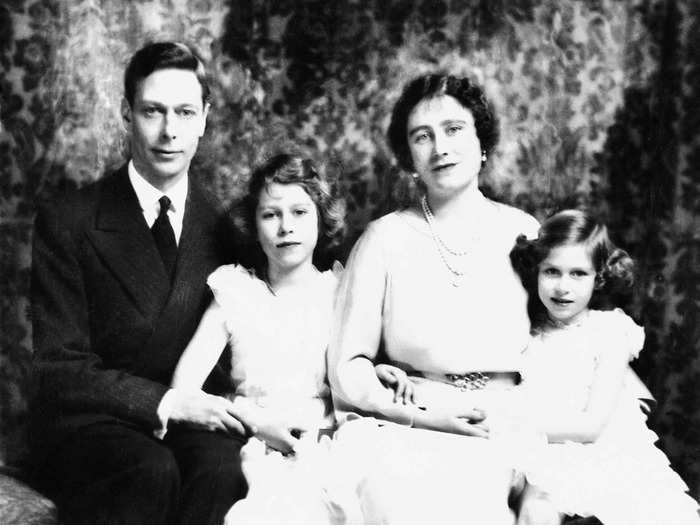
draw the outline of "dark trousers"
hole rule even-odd
[[[101,423],[84,428],[57,448],[40,471],[42,484],[58,504],[61,521],[67,525],[82,524],[136,525],[140,524],[221,525],[224,516],[233,503],[246,495],[247,485],[241,469],[240,450],[245,441],[245,437],[185,428],[170,429],[163,441],[159,440],[138,429],[115,423]]]

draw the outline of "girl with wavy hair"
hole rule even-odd
[[[674,523],[679,524],[698,524],[697,503],[686,494],[687,486],[669,465],[668,459],[654,444],[658,438],[647,426],[628,372],[628,363],[638,356],[644,341],[644,330],[620,309],[599,310],[594,308],[632,285],[634,264],[628,254],[610,241],[606,227],[581,210],[567,210],[555,214],[543,223],[535,240],[520,236],[510,255],[513,265],[529,295],[529,311],[532,323],[532,338],[524,355],[522,388],[531,423],[546,437],[547,444],[522,460],[526,481],[518,523],[530,525],[559,524],[564,515],[595,516],[605,525]]]
[[[249,430],[249,440],[241,452],[242,466],[249,488],[246,498],[237,502],[226,516],[225,523],[267,524],[273,523],[333,525],[352,522],[338,495],[343,482],[342,475],[330,456],[328,438],[336,424],[326,377],[326,356],[337,283],[337,268],[328,269],[322,264],[331,249],[339,244],[345,229],[343,201],[336,196],[330,183],[308,158],[296,154],[282,153],[272,157],[252,173],[246,195],[235,209],[234,221],[245,245],[251,269],[236,264],[218,267],[207,279],[214,298],[178,364],[172,382],[174,389],[199,389],[228,344],[231,350],[232,402],[239,418]]]

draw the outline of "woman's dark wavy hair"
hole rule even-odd
[[[390,124],[387,133],[390,146],[398,162],[399,167],[406,172],[398,176],[403,179],[398,182],[409,187],[412,179],[410,175],[414,170],[413,160],[410,151],[407,130],[409,116],[413,110],[421,101],[445,95],[453,96],[462,106],[470,111],[474,119],[476,134],[482,149],[489,158],[499,140],[499,126],[494,107],[485,94],[483,88],[471,79],[442,73],[435,73],[417,77],[408,83],[393,108]],[[416,190],[408,188],[398,188],[396,197],[400,206],[405,207],[414,202]]]
[[[596,273],[594,293],[591,299],[591,306],[595,308],[611,308],[612,299],[630,289],[634,281],[634,263],[627,252],[615,246],[610,240],[606,226],[595,221],[588,213],[578,210],[563,210],[549,217],[541,226],[536,239],[529,240],[523,235],[519,236],[510,254],[511,263],[528,294],[528,311],[533,329],[539,328],[546,322],[547,313],[538,296],[537,285],[539,266],[553,248],[564,245],[583,244],[587,247]]]
[[[271,183],[286,184],[297,184],[303,188],[316,205],[319,221],[318,225],[319,235],[313,258],[316,267],[323,270],[329,268],[334,260],[334,251],[342,244],[346,231],[344,200],[337,195],[334,187],[316,168],[311,160],[300,155],[286,152],[274,155],[253,172],[249,181],[246,195],[233,209],[233,221],[240,237],[239,243],[242,249],[241,264],[254,268],[259,275],[264,275],[267,267],[267,259],[257,240],[256,215],[260,195]]]

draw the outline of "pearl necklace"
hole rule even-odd
[[[432,236],[438,244],[440,246],[450,254],[456,256],[466,256],[469,250],[458,251],[452,249],[448,246],[437,232],[434,225],[434,216],[430,207],[427,201],[427,197],[423,196],[421,200],[421,204],[424,216],[429,226]]]
[[[452,275],[452,286],[457,287],[461,285],[460,281],[464,276],[464,272],[452,266],[447,258],[447,253],[459,257],[467,255],[468,250],[458,251],[450,249],[438,234],[434,226],[434,217],[425,196],[421,200],[422,211],[429,228],[431,235],[436,245],[440,258],[445,266]]]

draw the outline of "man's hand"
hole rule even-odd
[[[247,423],[236,410],[232,402],[222,397],[208,394],[200,390],[195,391],[174,389],[173,397],[169,421],[188,424],[213,431],[220,430],[239,433],[243,435],[252,435],[257,430]]]

